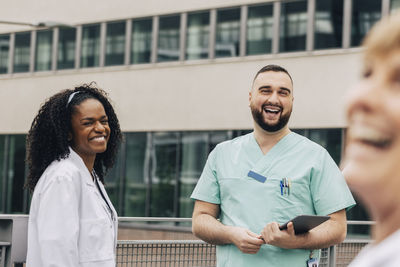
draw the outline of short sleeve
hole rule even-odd
[[[326,150],[324,149],[319,158],[320,162],[313,168],[311,176],[311,183],[310,188],[314,204],[314,208],[317,215],[327,215],[343,209],[349,209],[355,205],[354,199],[349,189],[341,172]]]
[[[193,192],[192,191],[191,199],[199,200],[215,204],[221,204],[220,195],[220,190],[218,181],[217,177],[216,162],[217,147],[210,153],[202,173]]]

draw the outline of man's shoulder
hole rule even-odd
[[[293,138],[297,138],[298,140],[297,145],[298,143],[301,150],[305,150],[309,152],[313,151],[314,152],[325,152],[326,150],[324,147],[312,140],[302,135],[292,132],[293,136]]]
[[[217,143],[216,150],[225,150],[234,149],[244,145],[248,143],[252,137],[253,133],[251,131],[250,133],[236,137],[232,139],[224,141],[218,144]]]

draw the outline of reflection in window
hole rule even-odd
[[[58,55],[57,65],[57,69],[69,69],[74,68],[75,62],[75,56],[76,34],[76,29],[74,28],[60,28],[59,32]]]
[[[301,0],[303,1],[287,2],[283,2],[281,6],[280,31],[280,52],[301,51],[305,50],[306,46],[307,22],[307,1]]]
[[[53,31],[51,30],[47,30],[43,31],[37,31],[36,46],[35,67],[36,72],[37,71],[42,71],[51,70],[52,56],[52,47]]]
[[[187,26],[187,33],[186,56],[187,59],[199,59],[208,58],[209,36],[209,22],[210,18],[208,10],[207,12],[192,13],[188,15]]]
[[[390,8],[391,12],[392,13],[397,10],[400,10],[400,0],[391,0]]]
[[[15,36],[15,40],[14,61],[14,72],[28,72],[29,70],[30,56],[30,49],[31,33],[29,32],[27,33],[16,33]]]
[[[160,132],[153,135],[154,149],[152,152],[152,180],[151,197],[150,216],[163,217],[173,217],[176,213],[174,209],[175,189],[178,167],[178,158],[179,154],[178,145],[178,133],[172,132]]]
[[[263,54],[271,53],[272,49],[273,25],[273,7],[271,3],[266,5],[249,6],[248,10],[247,31],[247,47],[246,45],[247,55]]]
[[[5,140],[6,136],[4,135],[0,135],[0,213],[5,213],[5,197],[7,194],[4,187],[2,186],[6,183],[3,182],[5,178],[4,175],[5,174],[4,169],[5,166],[4,165],[6,152],[5,149]]]
[[[8,154],[9,160],[7,168],[8,168],[8,184],[10,188],[8,188],[8,196],[7,207],[6,212],[11,213],[19,213],[24,212],[24,202],[26,191],[24,190],[25,176],[25,145],[26,135],[14,135],[10,136],[9,149]]]
[[[136,20],[132,21],[132,30],[131,63],[135,64],[140,63],[149,63],[151,60],[152,36],[152,18]]]
[[[106,42],[106,50],[105,65],[109,66],[116,65],[123,65],[125,57],[125,33],[126,21],[120,22],[113,22],[107,24]]]
[[[157,52],[158,58],[157,62],[170,61],[174,61],[179,60],[180,46],[180,15],[170,16],[160,17],[159,24],[158,47]]]
[[[81,57],[80,61],[81,67],[95,67],[99,66],[100,50],[100,24],[94,25],[86,25],[82,27],[82,36],[81,53]]]
[[[208,136],[207,132],[187,132],[182,134],[181,158],[180,173],[180,194],[179,198],[180,210],[179,217],[191,217],[193,209],[194,202],[189,198],[201,174],[208,156]]]
[[[0,35],[0,74],[3,74],[8,72],[9,50],[9,46],[10,39],[9,35]],[[1,150],[0,152],[1,154]]]
[[[341,47],[342,43],[343,14],[343,0],[316,0],[315,23],[315,41],[314,48],[319,49]]]
[[[147,216],[146,211],[147,204],[146,199],[147,189],[149,184],[148,175],[146,177],[146,149],[147,133],[130,133],[126,135],[126,174],[124,202],[124,216]]]
[[[218,10],[217,15],[216,41],[215,48],[215,57],[233,57],[239,55],[240,29],[240,10],[241,9],[237,8],[232,9]]]
[[[372,27],[381,17],[381,0],[353,0],[352,15],[352,27],[351,42],[351,46],[359,46],[362,40],[367,33]]]

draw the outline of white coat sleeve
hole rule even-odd
[[[59,176],[61,177],[52,177],[40,194],[40,204],[37,215],[37,227],[39,242],[39,246],[40,256],[44,267],[56,266],[61,267],[79,266],[78,237],[79,239],[79,206],[80,190],[78,185],[74,184],[72,177]]]

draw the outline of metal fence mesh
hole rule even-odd
[[[216,267],[216,253],[215,246],[199,241],[187,240],[165,241],[155,240],[153,241],[119,241],[117,249],[117,267],[135,266],[140,267]],[[368,242],[347,242],[339,244],[335,247],[336,251],[335,255],[336,267],[343,267],[347,266]],[[330,248],[321,249],[320,262],[320,267],[330,267]]]
[[[167,267],[171,266],[178,267],[211,267],[216,266],[215,246],[200,242],[162,242],[158,241],[142,243],[135,241],[137,242],[129,242],[119,243],[117,249],[117,266],[120,267],[134,266],[141,267]]]
[[[336,267],[344,267],[348,266],[350,262],[351,262],[364,246],[368,244],[368,242],[344,242],[346,243],[342,243],[337,246],[336,247],[337,251],[336,252],[337,257],[336,258]]]

